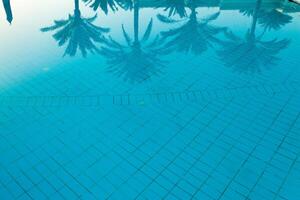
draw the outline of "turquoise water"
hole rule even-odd
[[[2,0],[0,11],[0,200],[15,199],[157,199],[300,200],[300,194],[300,71],[299,67],[300,35],[300,6],[286,0],[206,0],[59,0],[27,1]]]

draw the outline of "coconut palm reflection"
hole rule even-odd
[[[163,10],[168,11],[168,17],[174,16],[175,15],[179,15],[181,17],[186,17],[187,15],[186,8],[185,10],[186,4],[186,0],[157,0],[157,3],[161,3],[165,5],[166,5],[165,9]]]
[[[73,15],[69,15],[68,19],[64,20],[55,20],[53,25],[49,27],[42,28],[41,31],[44,32],[53,31],[57,31],[53,36],[56,41],[57,41],[59,46],[62,46],[68,43],[67,47],[64,54],[65,55],[75,56],[78,48],[85,57],[89,51],[90,53],[100,52],[95,43],[100,43],[104,41],[103,33],[109,32],[109,29],[100,27],[93,24],[97,16],[98,15],[88,18],[83,18],[80,11],[79,6],[79,0],[74,0],[75,4],[75,9]]]
[[[13,16],[11,8],[10,0],[2,0],[3,6],[6,14],[6,18],[9,23],[11,23],[13,19]]]
[[[122,26],[123,35],[126,42],[125,45],[119,43],[110,37],[106,43],[105,47],[102,47],[101,52],[108,60],[109,67],[109,71],[115,74],[120,77],[124,78],[124,80],[133,83],[138,83],[150,79],[153,75],[157,75],[161,72],[161,68],[164,66],[164,62],[159,58],[163,52],[158,50],[159,48],[159,40],[157,36],[153,41],[149,41],[152,30],[153,23],[152,18],[147,26],[146,30],[141,39],[140,40],[139,33],[139,0],[134,0],[134,35],[132,39],[125,29],[123,25]]]
[[[113,12],[116,11],[118,8],[118,6],[123,7],[121,8],[128,10],[126,9],[131,9],[133,5],[132,0],[83,0],[83,2],[84,2],[96,11],[97,9],[101,9],[105,14],[107,14],[110,8]]]
[[[190,15],[179,20],[176,20],[169,16],[158,15],[158,19],[164,23],[171,24],[183,24],[180,26],[161,33],[162,37],[166,42],[165,47],[166,48],[183,52],[191,52],[194,54],[199,55],[206,51],[210,47],[212,47],[214,43],[219,42],[219,40],[217,37],[218,34],[225,31],[226,28],[216,26],[209,24],[217,19],[220,13],[218,12],[204,18],[199,19],[195,4],[195,0],[188,1],[188,7],[191,11]],[[184,8],[184,4],[182,4],[183,10]]]
[[[252,9],[251,8],[249,9],[240,10],[240,12],[244,15],[249,17],[253,17],[255,11],[258,23],[259,24],[267,30],[278,30],[285,25],[292,22],[292,17],[274,8],[264,9],[259,8],[258,10]],[[257,2],[257,4],[262,4],[258,2]]]
[[[241,38],[237,36],[231,32],[227,32],[226,34],[228,41],[222,43],[223,49],[217,52],[221,59],[225,64],[226,66],[231,67],[238,71],[243,72],[260,72],[262,67],[269,67],[274,65],[279,60],[277,56],[279,52],[288,46],[290,40],[284,39],[280,40],[276,39],[270,40],[263,40],[264,32],[258,36],[256,36],[256,30],[260,15],[261,0],[257,0],[256,6],[253,12],[252,17],[252,22],[250,30],[246,34],[245,38]],[[266,25],[269,23],[264,23],[265,30],[270,27],[278,28],[281,23],[277,23],[277,25]]]
[[[292,17],[279,11],[276,9],[272,9],[270,10],[263,10],[260,14],[258,18],[258,23],[268,30],[279,30],[279,29],[287,24],[292,22]]]

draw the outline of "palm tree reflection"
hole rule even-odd
[[[97,16],[98,15],[88,18],[83,18],[80,11],[79,6],[79,0],[75,0],[75,9],[73,15],[69,15],[68,19],[64,20],[55,20],[53,25],[49,27],[42,28],[41,31],[44,32],[53,31],[57,30],[53,37],[57,41],[59,46],[63,46],[64,44],[68,43],[67,47],[64,54],[65,55],[75,56],[78,48],[84,57],[87,55],[87,52],[95,53],[100,51],[99,50],[94,43],[100,43],[105,41],[104,36],[103,38],[103,33],[108,33],[110,29],[100,27],[93,24]]]
[[[110,37],[106,43],[106,44],[101,50],[101,54],[107,57],[109,66],[109,71],[115,74],[120,77],[124,78],[124,80],[133,83],[137,83],[142,82],[149,79],[154,75],[158,75],[161,71],[160,69],[164,66],[164,62],[159,58],[163,52],[159,50],[159,40],[157,36],[153,41],[149,41],[152,30],[153,23],[152,18],[149,23],[143,36],[141,40],[139,37],[139,0],[134,0],[134,36],[132,39],[129,35],[125,30],[124,26],[122,24],[123,35],[126,41],[126,45],[121,44],[116,41]]]
[[[269,10],[262,10],[258,18],[258,23],[268,30],[279,30],[279,29],[292,21],[292,17],[279,11],[276,9],[273,9]]]
[[[6,15],[6,18],[9,23],[11,23],[13,19],[13,16],[10,3],[10,0],[2,0],[2,1]]]
[[[119,5],[122,8],[127,10],[132,8],[132,0],[83,0],[83,1],[96,11],[99,7],[106,15],[108,12],[110,8],[113,12],[117,10]]]
[[[168,11],[168,17],[175,16],[173,15],[178,15],[182,18],[187,16],[187,13],[185,8],[186,6],[186,0],[157,0],[157,3],[161,3],[166,5],[165,9],[163,10]]]
[[[259,8],[255,11],[255,9],[244,9],[239,11],[244,15],[249,17],[253,17],[254,13],[255,12],[256,12],[256,17],[259,24],[265,28],[265,32],[267,30],[278,30],[285,25],[292,22],[292,17],[274,8],[270,9],[263,9]],[[260,6],[261,3],[258,0],[255,4]]]
[[[223,49],[217,52],[221,59],[225,64],[226,66],[231,67],[240,72],[260,72],[262,66],[267,68],[274,65],[279,59],[276,57],[279,52],[288,46],[289,40],[285,39],[281,40],[275,39],[267,41],[264,41],[263,38],[265,31],[260,35],[256,37],[256,30],[258,21],[261,14],[260,12],[261,0],[257,0],[256,6],[253,12],[252,17],[252,24],[250,29],[247,33],[245,38],[241,38],[237,36],[231,32],[227,32],[226,34],[228,41],[222,42]],[[277,25],[267,26],[268,23],[264,23],[265,30],[270,27],[278,28],[280,23],[277,23]]]
[[[218,43],[220,41],[217,37],[218,34],[225,31],[227,28],[219,27],[215,26],[210,24],[210,23],[218,18],[220,12],[215,13],[211,15],[201,19],[197,17],[197,13],[195,4],[195,0],[192,0],[188,6],[191,11],[190,15],[179,20],[176,20],[170,17],[164,16],[159,14],[158,19],[163,22],[168,24],[181,23],[183,24],[179,27],[165,31],[161,33],[162,37],[166,42],[165,47],[166,48],[183,52],[188,52],[190,51],[195,54],[199,55],[206,51],[210,47],[212,47],[214,43]]]

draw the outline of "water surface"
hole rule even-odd
[[[300,200],[300,161],[299,157],[300,149],[300,98],[299,94],[300,6],[285,0],[249,0],[245,1],[217,0],[107,0],[29,0],[25,1],[3,0],[0,12],[0,199],[229,199]]]

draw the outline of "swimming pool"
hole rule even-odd
[[[0,199],[197,199],[300,200],[300,172],[300,71],[299,67],[300,33],[300,6],[285,0],[99,0],[29,0],[25,1],[3,0],[0,13]]]

